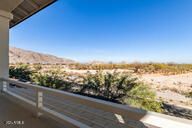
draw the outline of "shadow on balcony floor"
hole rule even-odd
[[[7,97],[1,94],[0,95],[0,127],[3,128],[61,128],[61,124],[57,124],[57,122],[55,121],[42,116],[43,117],[37,118],[35,117],[33,112],[28,110],[22,106],[18,104],[17,103],[12,101]],[[9,124],[7,123],[12,123],[9,121],[17,121],[17,122],[14,123],[19,123],[18,121],[24,121],[24,124]],[[62,127],[64,127],[63,125]],[[13,123],[15,122],[12,122]]]

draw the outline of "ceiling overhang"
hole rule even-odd
[[[13,14],[13,18],[10,22],[10,28],[11,28],[20,23],[31,16],[48,6],[57,1],[58,0],[25,0],[13,10],[12,11],[11,13]]]

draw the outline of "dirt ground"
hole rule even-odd
[[[192,107],[192,99],[190,98],[188,98],[184,95],[190,92],[192,92],[192,73],[187,73],[189,74],[172,75],[168,76],[159,74],[145,74],[141,76],[139,76],[139,80],[140,80],[152,87],[155,91],[157,95],[157,99],[158,99],[169,102],[170,103],[181,104],[185,105],[190,106]]]
[[[170,91],[180,93],[178,94],[188,93],[192,91],[192,73],[187,73],[189,74],[172,75],[169,76],[157,74],[145,74],[141,76],[140,75],[140,80],[146,83],[152,87],[153,88],[161,92],[167,92],[168,90]]]

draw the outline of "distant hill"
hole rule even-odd
[[[94,60],[94,61],[87,63],[88,64],[98,65],[102,64],[106,64],[106,62]]]
[[[9,54],[10,59],[10,63],[13,64],[19,63],[21,62],[27,64],[27,63],[34,64],[39,64],[37,63],[46,64],[69,64],[76,63],[75,61],[68,59],[64,58],[60,58],[52,55],[40,53],[26,50],[20,49],[21,48],[10,47]]]

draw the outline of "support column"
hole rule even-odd
[[[37,88],[36,93],[36,116],[37,118],[41,116],[43,114],[39,112],[39,108],[40,110],[43,106],[43,92],[40,92]]]
[[[14,16],[10,13],[2,10],[0,10],[0,77],[3,77],[8,78],[9,76],[9,22],[13,17]],[[2,88],[3,82],[1,82],[0,84],[1,90]]]

